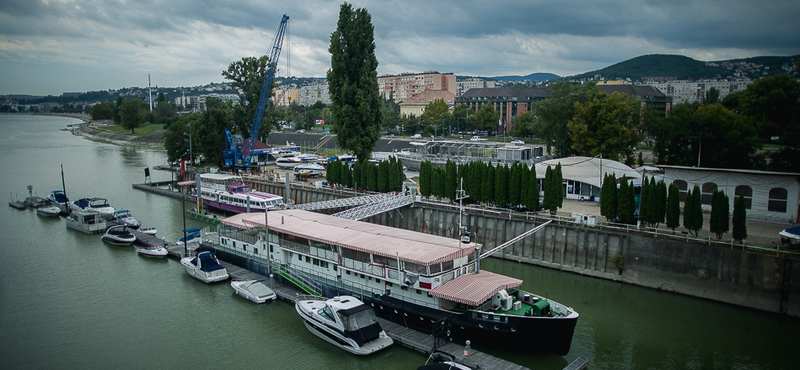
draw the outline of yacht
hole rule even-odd
[[[393,344],[393,340],[383,331],[372,308],[353,296],[341,296],[328,299],[322,297],[308,296],[297,300],[295,306],[296,310],[303,320],[307,329],[317,336],[328,342],[356,355],[367,355],[389,347]]]
[[[154,246],[150,246],[137,249],[137,253],[142,256],[159,258],[167,256],[168,251],[165,247],[157,245],[152,245]]]
[[[69,206],[69,199],[65,194],[63,190],[56,190],[51,192],[46,198],[56,204],[60,209],[61,213],[67,213]]]
[[[73,202],[69,205],[73,211],[77,210],[86,211],[91,211],[100,214],[103,219],[107,220],[111,220],[115,209],[109,205],[107,198],[94,197],[96,198],[83,198]]]
[[[234,290],[236,294],[249,300],[255,303],[263,303],[269,300],[275,300],[277,297],[276,293],[265,284],[263,279],[258,280],[238,280],[232,281],[230,285]]]
[[[271,210],[284,208],[282,197],[273,194],[255,191],[248,185],[244,184],[241,178],[232,175],[208,173],[204,173],[199,175],[198,187],[201,193],[203,204],[226,213],[259,212],[263,213],[266,208]],[[196,195],[191,198],[196,201]]]
[[[197,279],[206,283],[212,283],[227,280],[229,276],[226,269],[220,265],[218,260],[214,254],[210,252],[199,252],[193,257],[191,256],[182,258],[180,262],[185,268],[189,275]]]
[[[89,234],[101,233],[106,230],[106,222],[99,213],[81,210],[74,210],[66,217],[66,223],[67,227],[75,230]]]
[[[319,164],[315,163],[302,163],[294,167],[294,171],[295,175],[313,177],[322,175],[325,167]]]
[[[133,229],[137,229],[141,226],[141,222],[132,216],[129,210],[122,210],[118,211],[114,211],[112,215],[111,221],[116,224],[126,226]]]
[[[136,240],[136,236],[131,233],[127,226],[111,226],[105,233],[102,237],[102,240],[110,244],[119,245],[129,245],[133,244]]]

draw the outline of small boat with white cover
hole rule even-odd
[[[127,226],[111,226],[102,237],[102,240],[111,244],[118,245],[130,245],[136,241],[136,236],[131,233]]]
[[[159,258],[167,256],[168,251],[165,247],[157,245],[153,245],[151,246],[145,247],[137,249],[137,253],[142,256],[149,257]]]
[[[141,222],[132,216],[129,210],[121,210],[113,212],[111,220],[118,225],[128,226],[133,229],[137,229],[141,226]]]
[[[241,296],[255,303],[263,303],[269,300],[275,300],[277,297],[276,293],[265,284],[264,279],[258,280],[237,280],[231,282],[231,286],[237,295]]]
[[[53,202],[48,199],[45,204],[37,209],[37,215],[47,217],[59,217],[61,213],[61,210],[56,203]]]
[[[194,257],[191,256],[182,258],[180,261],[182,265],[186,268],[187,273],[191,276],[206,283],[212,283],[227,280],[229,276],[226,269],[218,263],[219,262],[214,254],[206,251],[197,253]]]
[[[297,300],[295,306],[296,310],[303,320],[308,330],[324,340],[354,354],[361,355],[367,355],[388,347],[392,345],[393,341],[379,325],[374,310],[353,296],[341,296],[328,299],[323,297],[305,296]]]

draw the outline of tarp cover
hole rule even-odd
[[[636,185],[641,185],[641,175],[630,167],[622,163],[612,160],[594,157],[572,156],[574,157],[561,158],[544,161],[535,164],[537,174],[537,178],[542,179],[545,177],[547,166],[555,168],[559,162],[562,167],[562,176],[564,180],[570,180],[577,181],[597,187],[601,187],[601,167],[603,174],[614,174],[618,180],[625,176],[629,179]]]
[[[197,255],[197,257],[200,261],[200,270],[206,272],[210,272],[222,269],[225,267],[219,265],[215,257],[212,253],[208,252],[202,252]]]
[[[431,290],[430,294],[436,297],[472,306],[477,306],[483,303],[493,295],[501,290],[516,287],[522,284],[522,280],[509,277],[482,270],[477,274],[469,274],[460,276],[450,281]]]

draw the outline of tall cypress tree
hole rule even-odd
[[[535,211],[539,207],[540,201],[540,197],[538,180],[537,173],[535,167],[532,167],[529,172],[529,195],[528,199],[527,208],[531,211]]]
[[[552,192],[553,172],[552,168],[548,165],[546,168],[544,180],[543,185],[544,196],[543,203],[543,208],[547,210],[552,214],[555,213],[555,207],[552,200],[553,196]]]
[[[425,161],[420,163],[419,174],[420,172],[419,180],[420,194],[426,198],[432,196],[432,165],[430,161]]]
[[[524,164],[519,165],[520,181],[520,203],[524,208],[528,209],[529,200],[530,194],[530,179],[529,174],[530,170],[528,166]]]
[[[633,223],[634,221],[635,201],[633,187],[631,183],[630,185],[627,178],[624,174],[620,182],[618,197],[617,214],[621,221],[625,223]]]
[[[484,175],[482,179],[481,186],[481,201],[488,203],[494,203],[494,177],[496,171],[496,167],[489,164],[485,167],[484,167]]]
[[[639,216],[643,224],[647,224],[648,225],[652,224],[652,213],[650,208],[651,204],[650,184],[650,180],[645,176],[643,179],[641,189],[639,212]]]
[[[606,174],[601,190],[601,215],[605,216],[609,222],[617,217],[617,183],[615,175],[613,174]]]
[[[743,196],[741,193],[734,203],[733,216],[732,222],[733,226],[732,235],[733,239],[738,241],[743,240],[747,238],[746,215],[745,201]]]
[[[699,230],[701,230],[703,226],[703,220],[702,203],[701,192],[699,186],[695,185],[693,189],[692,196],[693,197],[692,204],[692,211],[694,214],[692,217],[693,223],[693,227],[695,231],[695,235],[698,236],[699,234]]]
[[[518,207],[521,203],[520,198],[521,200],[521,166],[519,162],[515,162],[510,168],[509,180],[508,189],[508,197],[509,203],[511,207]]]
[[[680,208],[679,189],[677,185],[672,182],[669,187],[666,204],[665,212],[666,220],[666,226],[674,231],[680,224]]]
[[[377,70],[378,62],[375,55],[374,28],[371,22],[371,16],[367,10],[362,8],[354,10],[351,4],[342,3],[336,29],[331,35],[331,42],[329,48],[331,55],[331,67],[327,73],[327,78],[332,105],[333,123],[333,131],[336,135],[336,140],[339,147],[353,152],[361,163],[370,159],[373,148],[380,138],[380,129],[382,121],[382,99],[379,93],[377,82]]]
[[[729,198],[721,191],[715,190],[712,196],[712,208],[710,218],[710,231],[716,235],[717,239],[721,239],[723,234],[729,230]]]
[[[556,196],[554,200],[557,208],[561,208],[563,205],[564,193],[563,178],[562,167],[560,161],[555,168],[554,176],[557,178],[553,185],[555,188],[555,192]]]
[[[504,165],[498,165],[495,175],[495,202],[498,207],[506,207],[508,203],[508,166]]]
[[[655,199],[656,209],[655,219],[656,227],[661,223],[665,221],[667,202],[667,189],[666,185],[663,180],[658,182],[656,189]]]
[[[694,224],[693,218],[695,214],[692,212],[693,206],[693,201],[694,199],[692,195],[692,191],[687,189],[686,197],[684,202],[683,213],[683,226],[691,232]]]

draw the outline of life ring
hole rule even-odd
[[[281,209],[285,209],[286,207],[286,205],[282,203],[279,208]]]

